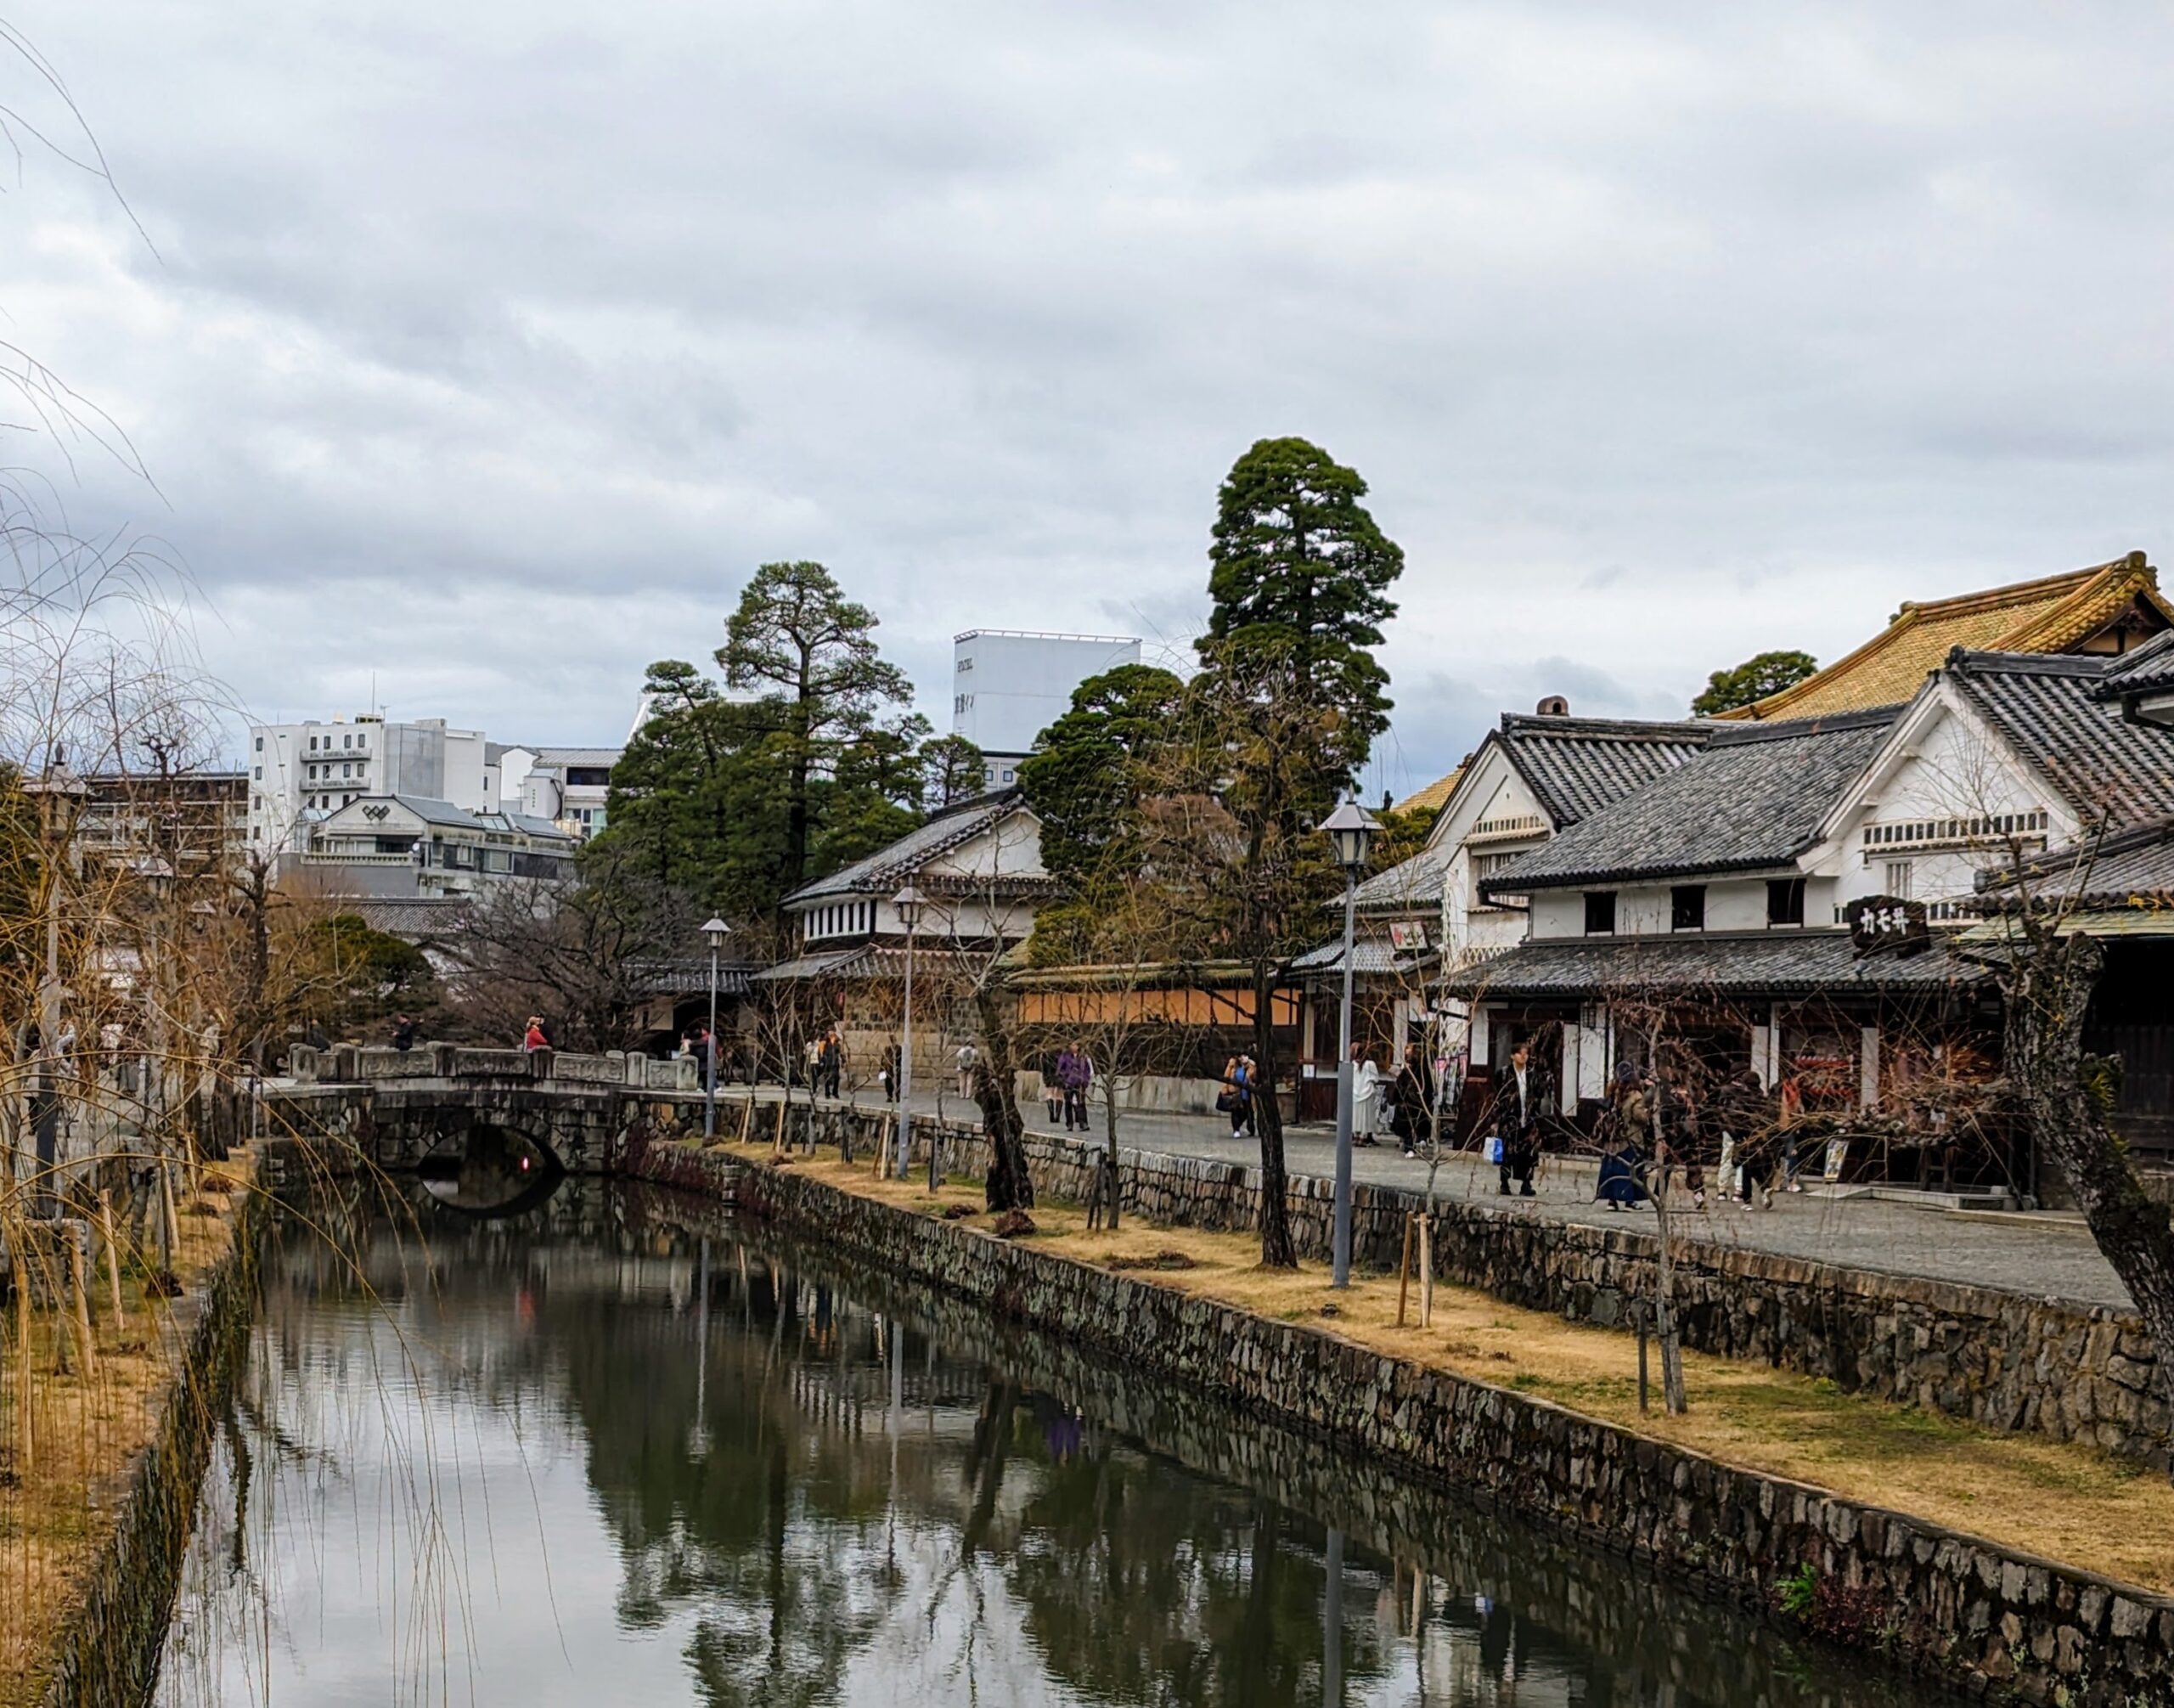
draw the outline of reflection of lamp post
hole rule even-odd
[[[891,905],[906,931],[907,938],[898,1100],[897,1171],[899,1180],[907,1178],[910,1152],[910,1102],[911,1089],[913,988],[915,932],[927,899],[910,882],[892,898]]]
[[[699,1246],[697,1282],[698,1371],[695,1420],[689,1431],[687,1451],[690,1457],[698,1461],[705,1460],[712,1445],[707,1415],[706,1373],[710,1282],[709,1240],[703,1237]]]
[[[1332,837],[1338,862],[1343,869],[1346,880],[1339,1027],[1332,1286],[1340,1289],[1349,1283],[1352,1237],[1354,1076],[1351,1053],[1356,885],[1367,860],[1377,823],[1355,801],[1345,800],[1320,827]]]
[[[708,1029],[706,1038],[704,1066],[706,1093],[704,1138],[706,1141],[715,1136],[716,1125],[717,1034],[720,952],[730,929],[720,916],[714,916],[701,928],[710,946]]]

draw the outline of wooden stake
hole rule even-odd
[[[743,1104],[743,1112],[737,1142],[744,1146],[748,1141],[754,1107],[754,1098],[751,1089],[750,1095]]]
[[[68,1237],[70,1279],[74,1296],[75,1323],[80,1341],[83,1378],[87,1382],[95,1377],[96,1351],[92,1326],[82,1240],[72,1234]]]
[[[1420,1325],[1422,1328],[1431,1326],[1433,1287],[1431,1220],[1422,1215],[1419,1222],[1420,1303],[1419,1309]]]
[[[125,1333],[126,1326],[118,1248],[115,1238],[109,1192],[100,1191],[99,1207],[102,1233],[104,1243],[114,1324],[116,1333]]]
[[[1404,1220],[1402,1247],[1400,1267],[1400,1284],[1397,1327],[1403,1328],[1406,1322],[1406,1305],[1411,1272],[1413,1243],[1413,1217],[1408,1213]]]
[[[17,1311],[17,1475],[25,1476],[33,1467],[32,1386],[29,1272],[19,1235],[14,1268]]]
[[[788,1098],[781,1097],[777,1107],[777,1118],[774,1127],[773,1142],[773,1157],[783,1152],[788,1103]]]

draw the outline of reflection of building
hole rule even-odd
[[[1039,733],[1069,707],[1072,692],[1081,682],[1123,665],[1140,662],[1139,639],[977,629],[955,636],[953,732],[974,742],[985,755],[987,786],[994,790],[1015,782],[1017,765],[1030,753]]]
[[[359,797],[313,826],[307,846],[282,858],[281,875],[324,895],[391,898],[474,895],[497,883],[516,880],[553,881],[571,877],[578,838],[545,821],[501,812],[472,813],[445,801],[403,796]]]
[[[496,812],[501,803],[497,753],[481,732],[450,729],[442,718],[397,723],[371,713],[345,721],[254,725],[250,733],[250,840],[255,843],[299,844],[307,839],[302,827],[366,796],[404,796],[448,803],[470,812]]]

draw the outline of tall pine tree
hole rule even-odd
[[[1296,703],[1317,711],[1333,724],[1322,744],[1321,764],[1332,789],[1349,786],[1388,721],[1388,675],[1372,654],[1383,640],[1381,625],[1397,612],[1387,592],[1403,571],[1403,551],[1383,534],[1361,502],[1368,488],[1360,476],[1304,438],[1259,440],[1239,459],[1221,486],[1210,554],[1211,617],[1201,648],[1204,668],[1214,669],[1219,660],[1281,657]]]
[[[803,561],[765,563],[749,583],[727,625],[727,643],[715,656],[731,688],[752,691],[780,713],[787,771],[781,888],[787,893],[810,876],[810,854],[815,834],[812,802],[819,781],[876,730],[883,712],[910,702],[911,685],[902,671],[881,657],[874,634],[879,621],[868,607],[848,600],[832,575],[819,563]]]
[[[1214,890],[1221,909],[1224,952],[1249,966],[1256,1088],[1253,1102],[1263,1171],[1261,1237],[1265,1266],[1295,1267],[1277,1088],[1281,1074],[1275,1002],[1281,965],[1316,935],[1337,878],[1317,825],[1355,780],[1388,719],[1388,675],[1372,654],[1395,607],[1387,593],[1402,570],[1403,555],[1360,502],[1367,490],[1360,476],[1306,440],[1285,438],[1258,441],[1236,463],[1221,487],[1210,553],[1212,611],[1187,719],[1203,741],[1194,764],[1202,786],[1213,787],[1231,821]]]

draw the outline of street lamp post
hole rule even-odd
[[[906,930],[907,939],[897,1132],[897,1177],[903,1181],[908,1175],[910,1153],[910,1103],[912,1079],[913,982],[916,929],[927,899],[910,882],[892,898],[892,907]]]
[[[717,1035],[720,952],[730,929],[721,917],[714,916],[701,927],[710,949],[709,987],[709,1016],[704,1056],[706,1097],[704,1136],[706,1141],[715,1137],[716,1125]]]
[[[1342,954],[1342,993],[1340,1004],[1332,1269],[1332,1287],[1341,1289],[1349,1284],[1352,1239],[1355,1075],[1351,1057],[1355,922],[1355,892],[1360,875],[1366,866],[1377,821],[1354,801],[1346,799],[1320,827],[1330,836],[1346,879]]]

